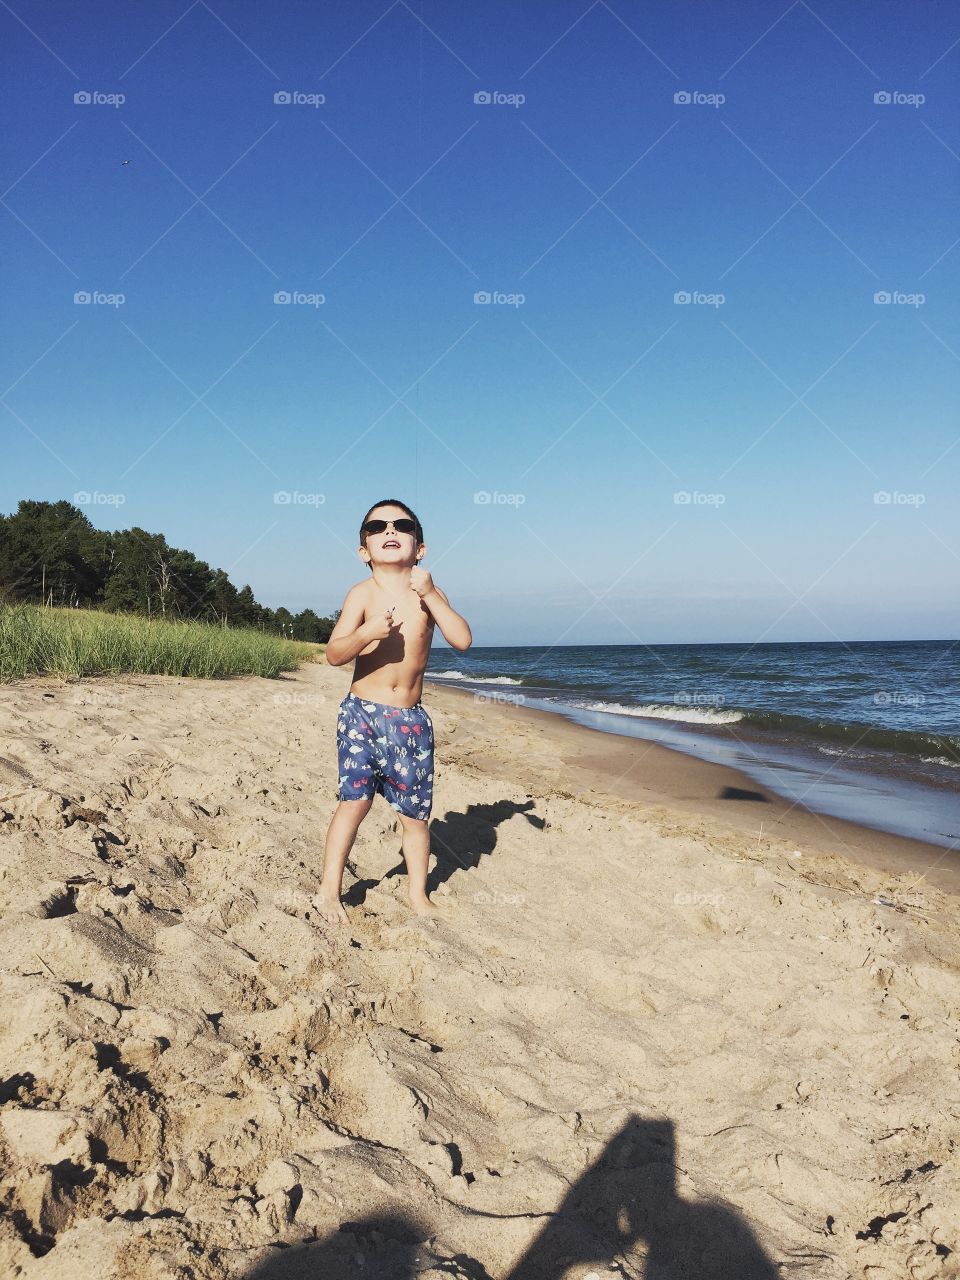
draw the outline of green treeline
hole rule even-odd
[[[69,503],[21,500],[15,514],[0,517],[0,603],[29,603],[86,608],[173,620],[197,620],[237,627],[255,627],[264,632],[316,643],[326,643],[336,621],[306,609],[295,615],[285,608],[271,609],[257,603],[249,584],[238,590],[223,569],[214,569],[188,551],[169,546],[164,536],[135,527],[114,532],[97,530],[81,510]]]

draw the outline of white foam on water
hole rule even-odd
[[[817,744],[816,750],[821,753],[830,756],[843,757],[849,760],[864,760],[869,761],[876,758],[870,752],[861,750],[855,750],[852,746],[848,747],[831,747]]]
[[[675,705],[651,704],[632,706],[602,702],[573,704],[579,706],[583,709],[642,718],[662,719],[690,723],[715,724],[728,724],[738,722],[744,718],[743,712],[732,710],[722,710],[712,707],[691,707]]]
[[[933,763],[953,768],[960,768],[960,762],[945,757],[940,756],[936,757],[921,757],[922,762]]]
[[[505,676],[487,677],[476,675],[469,675],[459,671],[455,670],[442,672],[429,671],[425,673],[426,679],[448,679],[469,680],[475,683],[520,685],[522,680]]]

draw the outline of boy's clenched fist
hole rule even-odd
[[[434,584],[430,572],[422,568],[414,567],[410,572],[412,589],[422,598],[431,592],[434,588]]]

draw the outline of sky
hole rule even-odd
[[[335,6],[293,0],[277,9],[243,0],[57,5],[19,0],[0,8],[5,53],[0,351],[0,512],[26,498],[76,501],[98,528],[146,527],[250,585],[260,603],[330,614],[366,572],[357,556],[357,524],[374,500],[397,496],[415,508],[426,530],[428,567],[483,645],[957,638],[960,633],[960,329],[958,265],[960,14],[952,4],[702,1],[683,4],[590,0],[464,5],[398,0]]]

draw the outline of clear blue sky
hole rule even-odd
[[[960,13],[950,4],[658,3],[312,3],[41,3],[22,0],[0,9],[5,55],[2,231],[6,281],[2,314],[3,460],[0,509],[84,492],[124,498],[85,507],[98,528],[145,526],[251,585],[262,603],[331,612],[363,571],[355,555],[357,519],[381,495],[405,498],[424,520],[434,576],[472,623],[476,644],[951,637],[960,634],[960,329],[958,267]],[[123,305],[74,303],[79,292],[126,295]],[[322,305],[274,303],[278,291],[325,296]],[[526,295],[522,304],[474,302],[479,291]],[[274,94],[325,95],[323,104],[275,103]],[[124,95],[125,102],[74,103],[74,94]],[[676,304],[677,291],[726,299]],[[878,291],[926,298],[875,304]],[[324,497],[278,505],[275,492]],[[474,102],[481,91],[526,100]],[[674,102],[682,91],[726,100]],[[877,104],[875,93],[926,97]],[[477,503],[476,492],[515,499]]]

